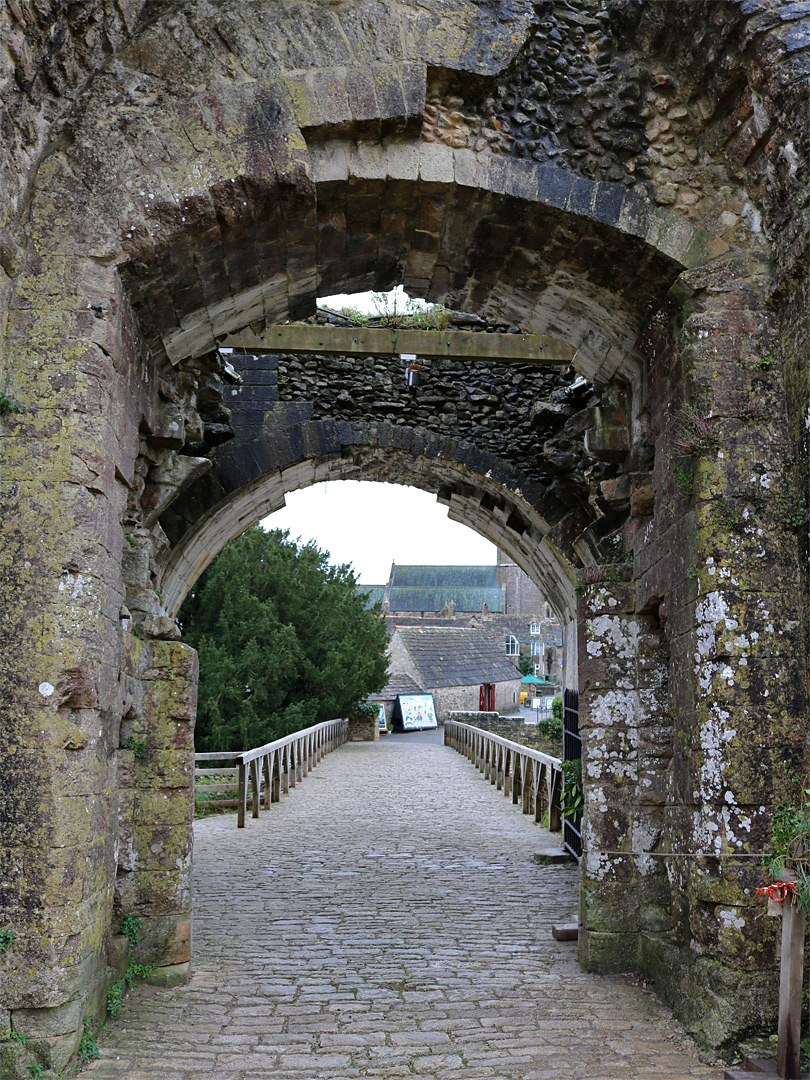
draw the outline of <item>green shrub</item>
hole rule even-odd
[[[561,740],[563,735],[563,727],[562,718],[552,714],[552,716],[543,718],[538,721],[538,732],[542,737],[555,740]]]

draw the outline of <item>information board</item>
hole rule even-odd
[[[420,695],[399,695],[397,701],[402,726],[404,730],[418,730],[434,728],[438,727],[433,698],[431,694],[424,694]]]

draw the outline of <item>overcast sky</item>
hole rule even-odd
[[[333,481],[290,493],[286,497],[286,506],[263,520],[262,524],[266,529],[280,528],[289,530],[291,538],[307,542],[313,539],[318,547],[329,552],[333,564],[351,563],[362,584],[382,584],[388,581],[392,561],[403,564],[474,565],[495,563],[496,547],[469,528],[448,519],[446,507],[437,503],[435,496],[416,488],[375,482]],[[371,291],[363,294],[333,296],[319,299],[318,304],[334,310],[347,306],[372,314],[379,312],[380,305]],[[410,301],[400,285],[382,305],[402,312],[409,303],[422,307],[422,300]]]
[[[384,584],[388,579],[392,561],[402,564],[438,564],[442,565],[495,564],[496,547],[472,530],[447,518],[447,508],[437,502],[435,496],[416,488],[375,482],[331,481],[290,493],[286,497],[287,506],[262,520],[263,527],[288,529],[292,539],[314,540],[320,548],[329,551],[333,564],[352,563],[362,584]]]

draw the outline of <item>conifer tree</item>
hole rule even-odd
[[[382,688],[386,678],[386,630],[378,612],[368,610],[349,566],[330,566],[327,555],[312,543],[300,546],[289,540],[287,532],[267,532],[257,525],[226,547],[196,582],[179,612],[184,640],[199,651],[200,669],[196,746],[199,751],[247,750],[317,722],[350,715],[369,694]]]

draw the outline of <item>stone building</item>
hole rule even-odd
[[[463,627],[396,627],[389,643],[390,670],[400,676],[409,676],[425,691],[433,694],[437,718],[442,722],[451,711],[484,709],[488,711],[509,712],[515,709],[519,701],[520,677],[513,664],[504,656],[499,637],[482,629]]]
[[[388,585],[367,587],[370,603],[380,601],[389,627],[441,625],[447,620],[456,625],[478,626],[503,632],[504,652],[518,665],[521,657],[529,656],[533,673],[538,676],[554,676],[553,682],[560,682],[563,657],[562,628],[540,590],[518,566],[498,551],[497,565],[467,566],[392,566]]]
[[[330,477],[419,485],[498,546],[536,582],[563,626],[565,688],[579,692],[584,791],[579,960],[590,970],[639,972],[651,979],[701,1041],[715,1046],[774,1021],[777,935],[756,894],[776,806],[800,800],[808,757],[810,274],[810,1],[718,0],[515,2],[508,0],[403,0],[399,4],[87,0],[80,4],[0,2],[0,682],[2,778],[2,1059],[11,1076],[30,1077],[31,1047],[58,1073],[78,1047],[85,1022],[102,1023],[110,973],[129,947],[118,932],[125,913],[142,920],[136,959],[165,981],[186,977],[191,953],[191,823],[196,663],[173,619],[188,588],[225,543],[283,502],[286,493]],[[377,357],[355,342],[320,356],[278,346],[278,325],[314,314],[318,296],[403,284],[409,292],[472,314],[489,343],[431,359],[416,397],[406,389],[399,352]],[[548,364],[515,356],[521,332],[546,339]]]

